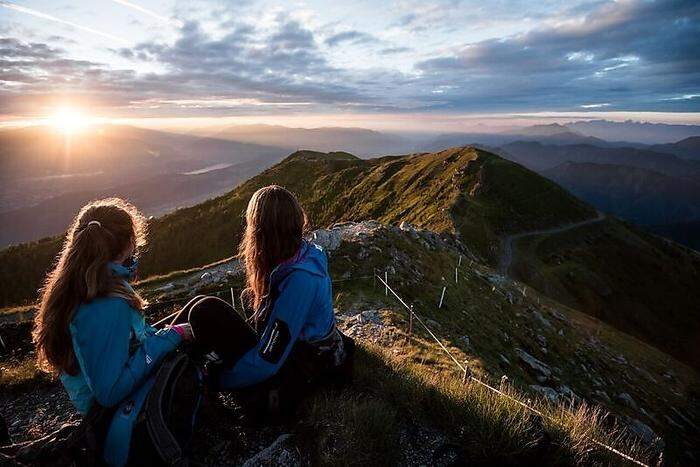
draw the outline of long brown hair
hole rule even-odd
[[[122,279],[114,277],[109,270],[108,263],[126,251],[132,241],[135,248],[145,245],[145,219],[134,206],[118,198],[112,198],[92,202],[82,208],[71,224],[55,267],[47,276],[42,293],[39,310],[34,320],[33,339],[36,346],[38,364],[41,369],[51,372],[64,372],[75,375],[78,371],[69,330],[69,325],[76,309],[81,304],[102,296],[118,296],[127,300],[133,308],[142,310],[145,302]]]
[[[271,185],[262,188],[254,193],[248,204],[245,217],[246,221],[246,228],[239,246],[239,258],[245,266],[247,286],[242,295],[254,311],[251,319],[257,324],[266,318],[266,311],[261,308],[269,292],[269,275],[276,266],[295,255],[300,247],[307,222],[306,214],[293,194],[284,188],[276,185]]]

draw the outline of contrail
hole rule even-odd
[[[0,6],[12,10],[31,15],[40,18],[59,23],[64,24],[83,31],[102,36],[111,40],[120,42],[126,44],[129,42],[124,39],[89,27],[84,26],[65,20],[56,17],[45,13],[11,3],[4,0],[0,0]]]
[[[175,19],[171,19],[146,8],[126,0],[113,0],[114,2],[133,9],[166,23],[173,24],[178,27],[182,27],[182,21]]]

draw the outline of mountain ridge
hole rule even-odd
[[[232,255],[240,235],[245,207],[252,193],[263,185],[280,184],[296,193],[317,228],[338,222],[374,219],[387,223],[407,222],[438,232],[456,234],[477,255],[496,266],[502,253],[504,235],[583,221],[597,216],[595,210],[550,181],[521,166],[474,147],[468,147],[427,153],[362,160],[341,152],[331,156],[311,151],[297,152],[227,194],[150,221],[150,248],[141,254],[140,271],[146,277],[207,264]],[[521,278],[565,304],[603,318],[693,364],[700,365],[700,354],[691,339],[669,340],[668,335],[689,336],[700,329],[700,311],[694,305],[700,301],[697,279],[700,268],[699,260],[681,248],[614,220],[606,220],[599,225],[584,227],[552,238],[546,251],[525,250],[513,271]],[[60,237],[0,251],[0,277],[4,283],[2,303],[9,306],[31,298],[61,242]],[[631,279],[637,274],[645,277],[645,287],[639,288]],[[651,323],[658,322],[664,333],[656,333]],[[607,265],[606,259],[620,257]],[[612,293],[606,285],[615,283]],[[600,254],[590,256],[596,248]]]

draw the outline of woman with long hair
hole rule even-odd
[[[258,336],[257,343],[232,365],[222,371],[219,379],[220,387],[226,389],[254,388],[260,396],[260,384],[278,378],[276,384],[267,384],[265,388],[275,392],[280,386],[293,387],[290,376],[309,382],[334,372],[348,361],[348,341],[344,340],[336,326],[333,308],[331,283],[326,255],[320,247],[305,240],[303,235],[307,222],[306,214],[293,194],[280,186],[271,185],[260,189],[250,199],[245,215],[246,226],[239,248],[239,257],[245,268],[247,286],[242,295],[251,311],[249,321]]]
[[[115,412],[109,421],[103,451],[104,460],[111,465],[123,465],[128,459],[132,430],[152,382],[149,378],[164,357],[192,335],[189,323],[158,331],[146,324],[143,313],[145,302],[129,283],[136,275],[136,249],[145,245],[145,222],[143,216],[131,205],[120,199],[113,198],[92,202],[81,209],[69,229],[55,268],[47,275],[34,325],[33,336],[40,368],[58,375],[78,411],[85,416],[94,407],[114,408]]]

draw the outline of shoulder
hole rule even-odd
[[[84,325],[92,325],[101,323],[105,324],[112,324],[116,321],[123,320],[130,320],[131,315],[134,311],[125,299],[118,297],[100,297],[88,302],[81,303],[76,311],[71,324],[76,327],[80,327]]]

